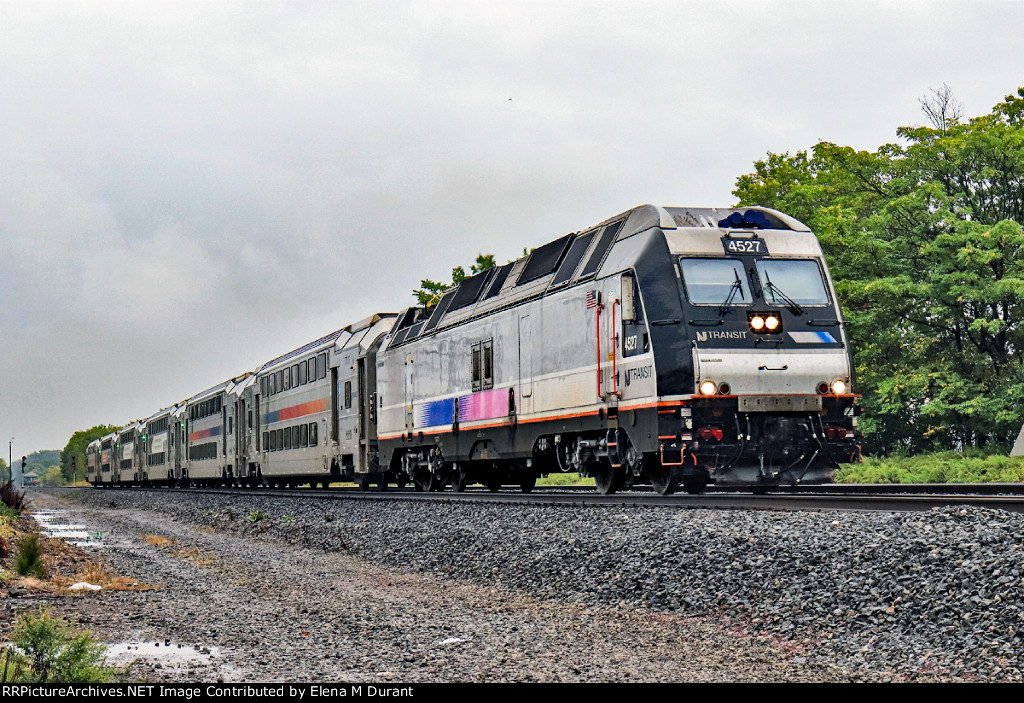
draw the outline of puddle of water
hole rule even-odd
[[[74,524],[67,522],[65,510],[40,510],[32,513],[33,518],[35,519],[46,536],[65,540],[77,546],[100,546],[100,542],[96,539],[86,530],[84,525]]]
[[[208,663],[221,652],[219,647],[205,647],[197,649],[191,646],[183,645],[139,642],[127,642],[114,644],[107,647],[107,657],[108,663],[119,664],[127,664],[137,659],[143,659],[153,662],[158,662],[164,666],[176,666],[187,665],[191,663]]]

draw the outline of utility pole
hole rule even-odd
[[[14,437],[12,436],[9,443],[9,461],[8,466],[10,477],[10,479],[13,483],[14,477],[13,453],[12,450]]]

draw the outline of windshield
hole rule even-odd
[[[704,304],[725,305],[727,300],[734,305],[747,305],[751,302],[741,261],[727,259],[683,258],[680,262],[683,279],[689,301],[694,304]]]
[[[755,263],[764,291],[765,300],[772,305],[788,305],[787,298],[800,305],[828,305],[829,300],[821,270],[817,262],[813,260],[760,259]]]

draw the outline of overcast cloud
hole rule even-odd
[[[804,149],[823,139],[868,150],[894,140],[897,125],[923,123],[916,99],[947,82],[971,115],[982,114],[1024,82],[1019,38],[1024,6],[1009,2],[840,3],[802,2],[359,3],[0,2],[0,320],[3,385],[0,395],[0,441],[15,437],[15,455],[64,446],[71,433],[100,423],[121,424],[146,415],[375,311],[396,311],[414,302],[410,292],[424,276],[440,280],[484,251],[502,260],[641,204],[731,206],[734,181],[767,153]]]

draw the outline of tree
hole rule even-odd
[[[755,164],[755,172],[739,177],[735,192],[743,204],[761,204],[787,212],[809,224],[819,236],[835,278],[851,338],[859,389],[864,395],[869,448],[878,451],[976,447],[1012,443],[1024,416],[1024,260],[1024,87],[994,107],[992,113],[962,121],[948,88],[921,102],[931,126],[901,127],[896,132],[906,145],[887,144],[870,153],[821,141],[809,153],[773,154]]]
[[[452,271],[452,281],[448,283],[436,282],[429,279],[422,279],[420,288],[413,291],[413,294],[421,305],[431,306],[437,302],[446,290],[461,283],[468,276],[462,266],[456,266]],[[475,263],[471,265],[471,276],[495,267],[494,255],[490,254],[486,255],[478,254]]]
[[[91,442],[121,428],[120,427],[103,425],[99,425],[86,430],[74,433],[65,447],[60,453],[60,462],[61,472],[66,483],[71,483],[84,479],[86,468],[86,449]],[[73,456],[75,460],[75,473],[72,472],[71,462]]]

